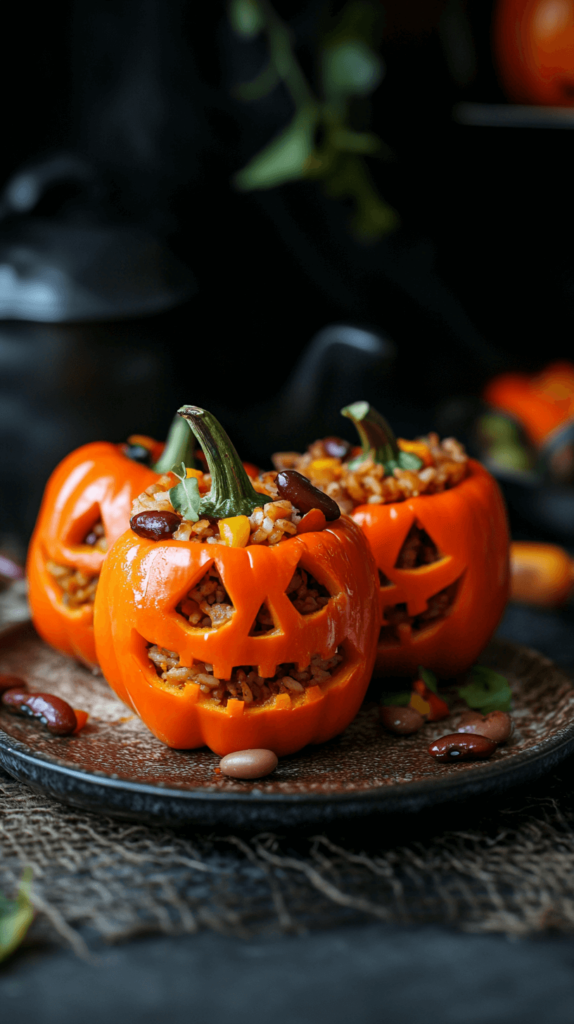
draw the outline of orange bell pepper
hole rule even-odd
[[[166,446],[138,434],[131,438],[128,446],[102,442],[89,443],[70,453],[54,470],[47,484],[29,549],[27,565],[30,607],[35,628],[45,641],[65,654],[76,658],[89,667],[97,666],[93,629],[93,601],[88,601],[73,608],[64,602],[65,593],[48,567],[52,563],[63,570],[78,571],[88,580],[98,579],[106,552],[84,542],[94,524],[101,519],[108,547],[123,533],[129,524],[132,501],[176,463],[192,461],[189,430],[181,431],[181,419],[173,423]],[[160,456],[153,467],[134,460],[124,453],[134,446],[150,452],[151,457]]]
[[[229,546],[217,543],[146,539],[129,529],[114,545],[104,563],[95,603],[96,647],[102,671],[117,695],[141,717],[151,731],[168,746],[184,749],[208,745],[218,756],[246,748],[268,748],[279,756],[295,752],[307,744],[323,742],[340,733],[357,713],[371,677],[378,631],[377,577],[373,557],[359,528],[345,516],[320,529],[287,538],[274,545]],[[270,679],[280,665],[295,663],[304,672],[315,654],[328,659],[339,648],[344,660],[330,677],[319,685],[275,695],[256,706],[238,698],[219,703],[192,681],[176,687],[159,676],[147,654],[150,644],[179,654],[179,664],[209,663],[217,680],[230,680],[234,667],[253,666],[261,677]],[[213,487],[200,514],[221,520],[250,515],[263,501],[252,486],[227,435],[211,415],[194,407],[182,409],[206,453]],[[235,611],[220,629],[193,627],[176,611],[180,603],[214,563]],[[299,565],[325,584],[331,596],[326,605],[307,617],[298,612],[285,591]],[[272,612],[275,627],[261,635],[251,635],[251,628],[264,601]]]
[[[379,594],[381,631],[376,660],[376,673],[380,675],[415,675],[421,664],[442,678],[449,678],[468,670],[494,632],[503,614],[509,591],[509,537],[504,503],[495,480],[478,462],[469,459],[467,476],[452,488],[435,494],[424,494],[398,502],[357,505],[351,514],[368,539],[381,575]],[[416,458],[414,453],[400,452],[391,429],[384,419],[366,403],[356,403],[341,411],[354,421],[363,441],[363,449],[358,459],[369,457],[384,465],[389,473],[407,457]],[[409,616],[416,617],[427,609],[429,600],[449,587],[456,587],[456,596],[445,614],[414,630],[406,622],[397,628],[398,637],[390,636],[384,610],[403,605]],[[429,535],[441,556],[437,561],[411,569],[395,567],[400,551],[412,525],[417,525]]]

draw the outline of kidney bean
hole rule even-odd
[[[222,773],[235,778],[244,779],[252,779],[262,777],[272,772],[278,764],[278,758],[273,751],[260,748],[255,748],[231,753],[224,756],[221,760],[219,766]]]
[[[77,728],[77,720],[74,710],[67,702],[56,696],[44,693],[35,693],[28,696],[21,707],[23,712],[41,720],[51,734],[61,736],[71,734]]]
[[[466,712],[461,719],[457,731],[460,733],[481,735],[491,739],[498,744],[505,742],[509,737],[512,731],[512,720],[508,714],[498,709],[484,716],[477,712]]]
[[[390,731],[398,735],[409,735],[419,730],[424,723],[424,718],[416,709],[409,707],[400,707],[380,706],[380,716],[383,726]]]
[[[2,703],[9,712],[39,719],[47,728],[50,733],[61,736],[71,734],[77,727],[77,719],[74,711],[68,703],[54,695],[43,693],[30,693],[20,688],[14,688],[2,693]]]
[[[22,705],[26,699],[30,696],[24,683],[24,687],[16,686],[3,692],[1,698],[1,702],[7,709],[13,713],[19,713]]]
[[[0,674],[0,694],[6,691],[17,687],[22,690],[27,690],[27,684],[25,680],[13,674]]]
[[[289,469],[278,473],[276,482],[280,497],[289,501],[304,514],[315,508],[323,512],[327,521],[333,521],[340,517],[341,512],[336,502],[317,488],[305,477],[296,471]]]
[[[130,526],[133,531],[140,536],[148,539],[155,540],[165,539],[171,536],[178,528],[182,520],[181,516],[174,512],[149,510],[138,513],[131,518],[130,522]]]
[[[428,749],[431,756],[442,762],[466,761],[486,759],[492,755],[496,749],[497,745],[495,741],[480,735],[466,735],[458,733],[444,736],[434,742]]]
[[[344,459],[348,454],[351,449],[350,443],[336,436],[330,436],[323,439],[323,444],[326,454],[330,457]]]

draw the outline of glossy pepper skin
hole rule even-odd
[[[29,550],[27,565],[30,607],[35,628],[45,641],[63,653],[76,658],[90,668],[97,665],[93,628],[93,604],[87,604],[73,609],[63,603],[61,590],[45,565],[49,561],[85,572],[89,576],[99,575],[106,553],[82,543],[92,526],[101,518],[109,546],[124,532],[129,521],[132,501],[144,490],[158,479],[158,474],[148,467],[126,458],[119,445],[106,442],[94,442],[83,446],[69,454],[55,469],[47,484]]]
[[[93,525],[101,518],[109,548],[129,525],[132,501],[172,466],[183,460],[191,465],[193,461],[193,439],[178,416],[172,424],[165,444],[143,436],[132,437],[128,446],[96,441],[83,446],[66,456],[53,472],[47,484],[29,549],[27,567],[30,606],[35,627],[45,641],[63,653],[76,658],[89,667],[97,667],[93,628],[93,607],[91,603],[75,608],[67,606],[62,600],[63,594],[55,579],[47,570],[48,560],[80,571],[91,577],[99,576],[106,553],[83,543]],[[127,456],[131,448],[144,455],[147,449],[152,467]]]
[[[361,528],[370,545],[378,568],[391,583],[379,587],[381,637],[377,651],[375,675],[417,675],[419,665],[429,669],[441,678],[450,678],[468,670],[491,637],[500,621],[509,595],[509,538],[505,507],[497,483],[481,464],[471,459],[468,464],[468,475],[451,489],[432,495],[425,494],[396,503],[359,505],[352,511],[352,518]],[[454,603],[445,616],[398,640],[385,639],[385,607],[406,603],[408,615],[417,616],[426,609],[429,598],[457,581],[458,588]],[[429,534],[442,556],[440,560],[414,569],[395,568],[402,545],[415,522]]]
[[[378,631],[378,585],[373,557],[359,528],[345,516],[323,529],[303,533],[270,547],[254,545],[241,547],[170,540],[155,542],[128,531],[115,543],[104,564],[96,598],[95,625],[97,651],[104,676],[121,699],[136,711],[151,731],[168,746],[185,749],[206,745],[220,755],[247,748],[268,748],[280,756],[295,752],[307,744],[323,742],[340,733],[356,715],[370,681]],[[281,693],[264,705],[253,707],[237,699],[219,706],[193,682],[178,689],[160,679],[146,653],[150,643],[179,653],[182,665],[191,665],[194,658],[212,665],[215,677],[229,680],[234,666],[255,665],[262,676],[272,677],[279,664],[296,662],[302,671],[315,653],[327,657],[341,645],[345,659],[328,681],[294,697]],[[176,606],[214,562],[236,611],[220,630],[194,628],[176,612]],[[326,585],[332,597],[326,606],[309,616],[300,616],[285,591],[299,563]],[[248,636],[262,601],[266,600],[278,625],[266,635]],[[254,506],[261,505],[261,497],[252,491]],[[217,500],[228,500],[221,485]],[[247,491],[241,482],[242,502]],[[217,475],[211,462],[212,480]]]

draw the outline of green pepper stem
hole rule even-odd
[[[398,463],[400,453],[395,436],[390,426],[383,416],[366,401],[359,401],[347,406],[340,411],[342,415],[352,420],[358,432],[363,451],[349,464],[350,468],[354,468],[367,459],[371,459],[375,462],[386,467],[390,462]]]
[[[199,442],[205,454],[212,482],[211,490],[201,502],[200,511],[202,515],[219,519],[242,515],[251,515],[255,508],[260,507],[264,504],[266,498],[255,491],[236,451],[226,432],[216,418],[206,410],[192,405],[185,405],[178,410],[178,415],[183,418]]]
[[[195,447],[193,434],[190,433],[184,421],[176,414],[171,424],[162,454],[152,468],[156,472],[160,474],[168,473],[175,468],[179,470],[183,462],[187,468],[196,468],[194,453]]]

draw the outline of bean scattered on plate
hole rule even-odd
[[[273,751],[261,748],[256,748],[233,752],[226,755],[221,759],[219,766],[222,773],[231,777],[241,779],[254,779],[268,775],[277,767],[278,761],[277,755]]]

